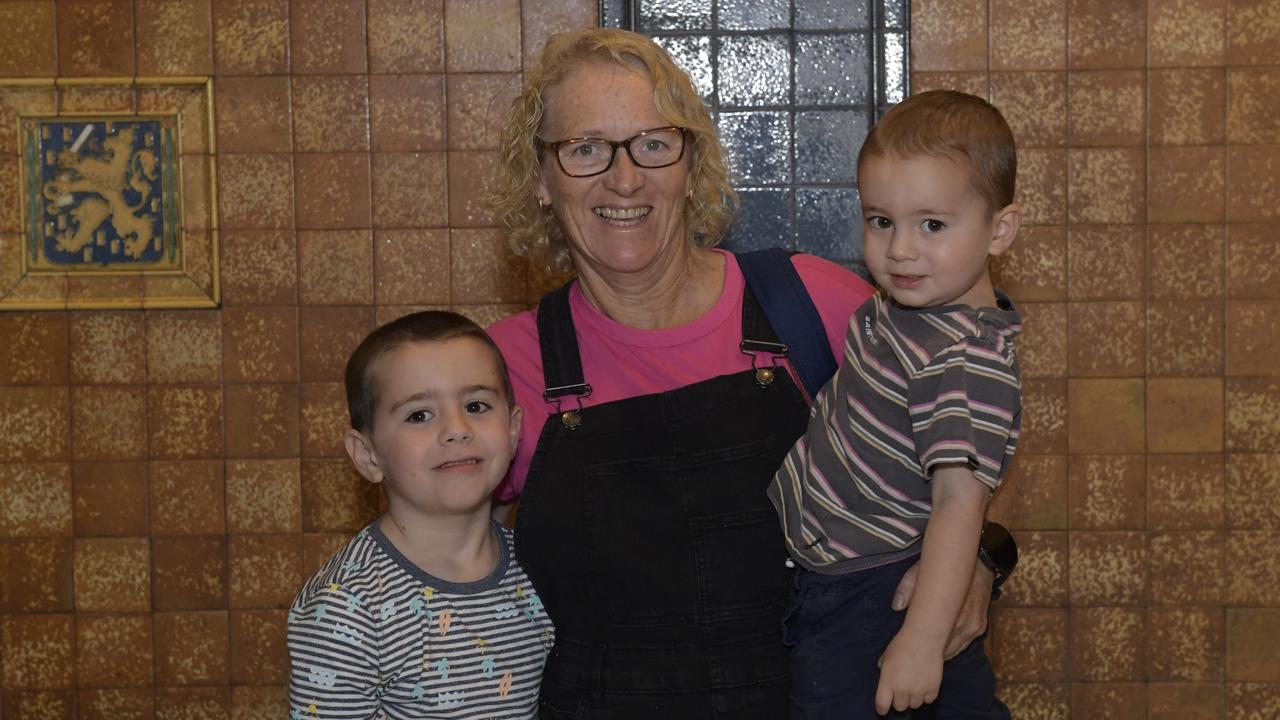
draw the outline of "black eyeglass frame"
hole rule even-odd
[[[632,163],[638,167],[649,169],[657,169],[671,166],[681,161],[688,142],[688,128],[679,126],[664,126],[646,130],[623,140],[616,141],[595,137],[580,137],[551,142],[536,138],[541,146],[554,154],[561,171],[571,178],[591,177],[608,172],[616,158],[618,147],[624,148]],[[581,143],[586,141],[606,143],[611,147],[609,162],[599,171],[583,174],[573,174],[565,168],[558,151],[560,147],[572,143]],[[681,139],[680,153],[670,162],[659,165],[646,165],[637,161],[631,149],[631,143],[650,134],[670,130],[679,130]]]

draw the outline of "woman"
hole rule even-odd
[[[732,254],[714,249],[732,213],[733,197],[713,121],[688,79],[662,50],[642,35],[597,28],[551,37],[515,106],[503,138],[505,175],[498,203],[519,248],[554,269],[573,269],[577,280],[545,298],[539,309],[504,319],[489,330],[507,357],[518,402],[526,409],[520,449],[498,500],[522,499],[517,519],[517,551],[556,625],[558,638],[543,679],[543,718],[783,718],[788,715],[786,654],[778,624],[789,581],[781,534],[764,490],[782,458],[804,429],[809,402],[791,372],[759,373],[756,368],[787,364],[780,356],[742,351],[743,341],[777,341]],[[821,318],[823,342],[839,358],[848,317],[874,290],[854,275],[826,261],[797,254],[792,261]],[[976,573],[969,610],[953,643],[962,647],[982,630],[991,577],[985,570]]]

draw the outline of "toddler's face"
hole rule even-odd
[[[371,369],[376,379],[377,399],[372,432],[368,437],[377,464],[369,480],[384,483],[391,503],[421,516],[473,513],[488,507],[489,497],[505,474],[517,444],[520,413],[505,396],[503,379],[492,350],[477,339],[463,337],[441,342],[409,342],[380,358]]]
[[[891,154],[866,156],[859,168],[859,185],[864,221],[864,250],[866,262],[876,282],[900,304],[918,308],[960,303],[974,307],[995,305],[995,299],[987,270],[987,256],[1003,253],[1012,237],[1011,232],[1006,240],[1002,234],[1003,210],[992,216],[964,168],[949,159],[929,156],[902,157]]]

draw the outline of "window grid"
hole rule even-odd
[[[744,250],[775,245],[811,252],[861,271],[862,235],[854,162],[870,124],[908,93],[908,0],[600,0],[601,25],[637,30],[656,39],[694,79],[720,129],[743,204],[740,219],[723,243],[729,249]],[[777,78],[777,65],[785,60],[786,77]]]

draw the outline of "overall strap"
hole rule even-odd
[[[816,397],[818,391],[835,372],[837,368],[820,315],[794,267],[787,251],[775,247],[735,255],[745,278],[749,294],[753,293],[773,329],[783,344],[783,354],[787,354],[811,398]],[[744,303],[744,351],[748,350],[747,308]]]
[[[591,393],[591,386],[585,382],[570,306],[570,293],[571,281],[549,294],[540,301],[537,317],[537,322],[544,377],[544,398],[549,401],[555,401],[567,395],[582,397]]]

